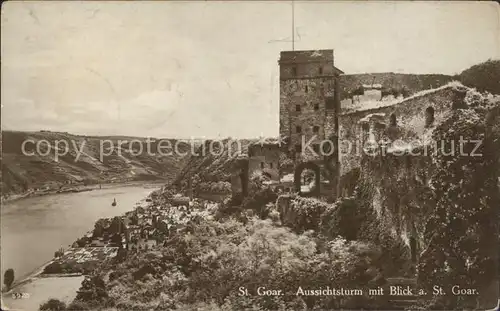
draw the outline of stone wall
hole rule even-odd
[[[334,113],[334,107],[327,107],[327,101],[334,92],[335,83],[333,78],[312,78],[310,79],[282,80],[280,83],[280,93],[281,97],[280,104],[280,133],[281,137],[289,137],[289,151],[294,152],[304,144],[313,139],[313,143],[319,143],[323,140],[328,137],[329,132],[335,129],[327,126],[333,124],[335,116]],[[310,154],[305,154],[304,157],[310,156]]]
[[[331,76],[338,73],[340,71],[334,67],[334,57],[333,50],[307,50],[305,51],[284,51],[280,53],[280,58],[279,62],[280,68],[280,78],[284,79],[307,78],[325,76]]]
[[[356,171],[357,178],[371,189],[372,206],[380,217],[393,230],[393,234],[400,236],[409,246],[411,236],[417,240],[417,249],[426,248],[423,227],[429,214],[433,212],[434,203],[426,201],[428,198],[430,177],[436,167],[432,160],[432,151],[435,144],[431,137],[434,130],[458,109],[467,107],[464,101],[468,89],[459,84],[449,84],[440,88],[419,93],[394,105],[358,111],[341,115],[340,120],[340,140],[358,143],[358,151],[354,147],[351,153],[346,149],[341,149],[341,162],[342,176],[347,176],[352,172]],[[388,145],[379,144],[371,149],[369,142],[390,140]],[[430,106],[434,111],[433,120],[430,120],[426,111]],[[347,146],[341,142],[341,148]],[[368,149],[359,150],[364,147]]]
[[[424,224],[432,211],[431,204],[427,200],[426,192],[429,186],[430,174],[434,169],[431,157],[427,155],[394,154],[388,151],[385,155],[381,153],[371,156],[364,156],[361,162],[361,181],[369,186],[371,204],[379,217],[384,223],[386,227],[391,229],[393,235],[401,238],[410,249],[410,237],[416,238],[417,249],[412,251],[417,253],[426,247],[426,241],[424,237]]]
[[[459,108],[463,101],[466,89],[462,85],[452,83],[440,88],[421,92],[396,103],[380,102],[380,106],[341,114],[339,118],[340,125],[339,132],[339,140],[341,171],[341,176],[359,166],[363,152],[363,145],[367,136],[367,132],[376,133],[388,129],[391,125],[391,114],[397,123],[389,132],[388,135],[391,140],[400,139],[407,142],[420,139],[424,140],[429,129],[443,120],[452,112],[452,109]],[[430,106],[434,110],[434,121],[429,125],[426,124],[427,120],[427,115],[426,111]],[[372,115],[376,115],[381,117],[377,121],[370,124],[366,124],[366,118]]]

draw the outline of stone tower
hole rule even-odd
[[[316,173],[316,192],[312,195],[320,195],[320,188],[319,183],[326,179],[333,197],[337,193],[339,169],[338,142],[338,130],[339,126],[338,117],[340,112],[339,77],[343,72],[334,66],[334,59],[333,50],[309,50],[305,51],[282,51],[279,59],[280,75],[280,138],[286,142],[286,149],[289,156],[295,161],[295,176],[299,178],[303,169],[308,168],[313,169]],[[296,187],[300,191],[300,182],[295,178]]]

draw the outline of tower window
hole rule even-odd
[[[319,110],[319,104],[315,104],[314,106],[314,110],[317,111]]]
[[[273,163],[271,161],[270,166],[270,168],[273,169]]]
[[[292,67],[292,75],[295,76],[297,75],[297,67],[293,66],[295,67]]]
[[[319,67],[319,74],[322,75],[323,73],[323,68],[321,67]]]
[[[308,93],[308,87],[309,86],[305,85],[305,92]]]
[[[301,106],[300,105],[296,105],[295,109],[296,107],[295,111],[296,109],[296,112],[301,112]]]
[[[261,165],[261,169],[264,169],[264,164],[265,166],[264,162],[261,162],[260,167]]]
[[[314,133],[318,133],[319,131],[319,126],[313,126],[313,131]]]
[[[301,133],[302,131],[302,130],[301,126],[296,126],[296,133]]]

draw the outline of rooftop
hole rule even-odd
[[[334,57],[333,56],[333,49],[326,50],[313,50],[291,51],[282,51],[280,54],[280,62],[291,62],[298,63],[296,62],[327,61],[333,61]]]
[[[319,62],[328,63],[334,63],[334,53],[333,49],[328,49],[326,50],[313,50],[291,51],[282,51],[280,54],[279,64],[292,63],[296,64],[299,63],[315,63]],[[334,66],[335,71],[340,74],[343,74],[344,72]]]

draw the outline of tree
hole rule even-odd
[[[131,226],[132,225],[138,225],[139,220],[138,216],[136,212],[134,212],[129,218]]]
[[[111,238],[111,243],[115,246],[121,248],[123,247],[122,240],[122,236],[120,234],[116,233]]]
[[[14,274],[14,270],[10,268],[11,269],[7,269],[4,274],[4,283],[8,290],[9,289],[10,289],[13,283],[15,278]]]
[[[59,300],[55,299],[49,299],[48,301],[40,305],[39,311],[62,311],[66,310],[66,304],[63,302]]]
[[[77,293],[75,300],[80,301],[90,301],[101,302],[107,299],[108,295],[105,284],[102,278],[98,275],[93,275],[95,276],[90,276],[83,280],[82,285]]]
[[[64,254],[64,250],[65,249],[61,248],[59,250],[55,252],[54,256],[55,258],[62,257]]]
[[[93,237],[102,237],[105,229],[103,224],[102,221],[98,220],[95,224],[95,225],[93,233]]]

